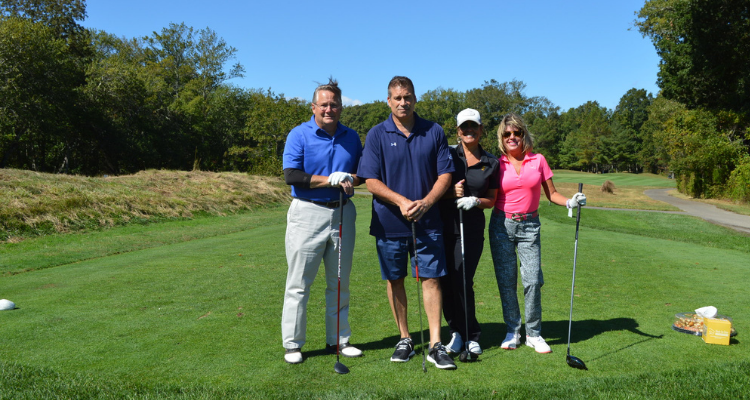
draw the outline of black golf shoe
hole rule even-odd
[[[405,362],[409,361],[411,357],[415,355],[413,343],[411,338],[402,338],[398,343],[394,352],[390,360],[394,362]]]
[[[448,355],[444,346],[438,341],[429,351],[427,358],[427,360],[433,363],[437,368],[442,369],[456,369],[457,367],[452,358]]]

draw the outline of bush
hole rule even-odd
[[[741,201],[750,202],[750,155],[745,155],[740,161],[734,170],[731,174],[727,184],[727,194],[730,199],[737,201]]]
[[[606,180],[603,184],[601,188],[601,192],[605,193],[614,194],[615,184],[611,181],[610,180]]]

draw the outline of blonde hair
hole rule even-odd
[[[523,133],[523,151],[525,155],[531,152],[533,148],[533,141],[530,133],[525,123],[521,117],[514,113],[507,113],[502,119],[497,131],[499,150],[503,155],[507,155],[503,140],[503,136],[508,126],[514,127]]]

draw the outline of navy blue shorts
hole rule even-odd
[[[445,255],[442,234],[430,233],[429,234],[417,237],[417,257],[419,270],[417,274],[414,256],[410,257],[413,253],[414,244],[412,238],[397,238],[391,239],[383,237],[376,237],[376,247],[381,270],[382,280],[397,280],[407,276],[407,262],[411,257],[412,276],[423,278],[437,278],[446,275],[446,268]]]

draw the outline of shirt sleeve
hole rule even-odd
[[[358,144],[356,147],[357,151],[356,152],[355,162],[353,166],[353,170],[350,172],[359,176],[358,169],[359,171],[359,164],[362,158],[363,154],[363,148],[359,136],[356,131],[352,130],[353,135],[357,138],[357,142]]]
[[[450,147],[448,144],[446,137],[442,128],[438,126],[438,129],[435,129],[437,137],[438,143],[438,175],[442,175],[447,173],[451,173],[455,172],[455,168],[453,159],[450,152]]]
[[[544,182],[545,182],[551,178],[553,177],[553,173],[550,168],[544,156],[540,154],[536,154],[539,158],[539,169],[541,173],[543,183]]]
[[[283,169],[287,169],[290,168],[304,171],[304,139],[301,130],[295,127],[288,135],[285,145],[283,155]]]
[[[357,168],[357,176],[364,179],[375,179],[382,180],[380,167],[381,163],[381,157],[378,137],[379,135],[377,131],[373,128],[368,133],[365,140],[365,144],[359,164]]]

